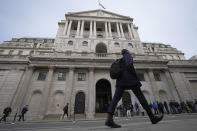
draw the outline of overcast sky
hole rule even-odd
[[[116,13],[134,18],[134,22],[139,28],[139,34],[142,42],[157,42],[171,45],[184,53],[187,59],[188,59],[194,55],[197,55],[197,0],[101,0],[101,2],[108,11]],[[30,37],[49,37],[55,38],[58,26],[58,22],[65,19],[65,13],[70,12],[76,12],[99,9],[98,2],[97,0],[0,0],[0,43],[13,39],[11,38]]]

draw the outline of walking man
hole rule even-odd
[[[18,122],[19,121],[21,120],[21,117],[23,121],[25,121],[24,118],[25,113],[28,111],[28,105],[25,105],[22,110],[20,115],[19,116]]]
[[[68,102],[64,108],[63,109],[63,113],[64,111],[62,119],[64,119],[65,114],[66,114],[68,119],[68,107],[69,103]]]
[[[4,114],[2,118],[1,117],[0,122],[3,120],[5,123],[6,121],[6,116],[7,118],[12,111],[11,107],[9,106],[7,107],[3,110],[3,114]]]
[[[139,106],[137,102],[135,102],[136,115],[138,116],[139,114]]]
[[[168,115],[169,113],[169,111],[168,106],[166,101],[164,101],[164,104],[163,104],[167,113]]]
[[[138,77],[137,77],[135,69],[133,65],[133,60],[128,50],[124,49],[120,53],[124,56],[121,58],[122,62],[123,70],[121,75],[116,81],[116,88],[115,93],[108,109],[107,118],[105,122],[105,125],[110,127],[113,128],[119,128],[122,126],[117,124],[116,124],[113,119],[114,112],[117,105],[117,104],[121,98],[123,93],[124,93],[124,90],[131,89],[135,95],[138,99],[143,108],[145,109],[153,125],[154,124],[155,124],[162,120],[163,116],[163,114],[158,116],[153,115],[153,114],[148,104],[146,99],[143,94],[140,88],[141,86],[141,84]]]

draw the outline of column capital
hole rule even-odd
[[[47,65],[48,69],[54,69],[56,67],[53,65],[48,65],[48,67]]]
[[[69,70],[74,70],[76,68],[74,67],[69,67]]]
[[[34,70],[35,68],[35,66],[34,65],[30,65],[26,67],[26,70]]]
[[[95,67],[89,67],[89,69],[88,67],[89,71],[94,71]]]
[[[152,68],[148,68],[147,71],[149,72],[153,72],[153,69]]]

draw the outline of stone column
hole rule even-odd
[[[120,39],[121,35],[120,34],[119,23],[116,23],[118,36]]]
[[[133,38],[131,28],[129,24],[130,23],[127,24],[129,33],[131,40]]]
[[[123,39],[125,38],[123,30],[122,23],[120,23],[120,25],[121,35]]]
[[[94,21],[94,35],[95,39],[97,34],[96,33],[96,21]]]
[[[67,32],[66,36],[69,37],[71,28],[72,22],[72,20],[70,20]]]
[[[92,21],[90,21],[90,31],[89,38],[93,37],[92,36]]]
[[[153,72],[150,68],[148,71],[148,75],[150,80],[153,93],[153,94],[155,101],[160,101],[158,89],[156,84]]]
[[[172,72],[170,75],[174,83],[176,88],[175,88],[177,93],[179,97],[180,102],[181,101],[185,101],[190,95],[188,93],[184,93],[185,91],[184,87],[185,89],[185,84],[181,76],[181,73],[179,72]]]
[[[28,104],[26,103],[27,97],[30,97],[26,94],[29,94],[27,93],[30,87],[31,83],[34,70],[34,67],[30,66],[31,67],[26,67],[25,73],[23,78],[20,80],[22,81],[18,88],[19,88],[16,93],[17,95],[13,101],[13,103],[14,104],[10,105],[16,109],[18,109],[18,111],[22,111],[20,110],[24,107],[22,106]]]
[[[96,97],[95,87],[94,78],[94,68],[89,68],[89,81],[88,96],[88,103],[87,118],[89,119],[93,119],[95,115],[95,105],[96,99],[95,101]]]
[[[48,73],[47,74],[47,78],[44,86],[43,93],[43,97],[41,103],[41,104],[40,108],[41,106],[40,110],[44,118],[44,114],[45,116],[48,108],[50,97],[49,99],[51,92],[53,77],[54,67],[50,66],[49,69]]]
[[[83,37],[84,25],[84,20],[82,20],[81,30],[80,35],[82,37]]]
[[[164,70],[165,75],[167,82],[168,83],[171,95],[171,101],[173,99],[174,100],[178,100],[176,99],[180,100],[181,96],[180,98],[180,95],[176,89],[176,87],[169,72],[168,70]]]
[[[68,20],[66,20],[65,25],[63,32],[63,35],[66,35],[67,30],[68,26]]]
[[[78,20],[77,31],[76,35],[78,38],[79,34],[80,28],[80,22],[81,24],[80,20]]]
[[[137,37],[135,33],[134,26],[133,28],[133,24],[131,24],[131,29],[133,36],[134,39]]]
[[[109,37],[112,38],[111,25],[110,21],[109,23],[108,21],[108,25],[109,29],[108,27],[109,31]]]
[[[106,38],[108,38],[108,33],[107,22],[105,22],[105,28]]]
[[[68,81],[67,87],[66,98],[66,103],[69,103],[69,113],[71,116],[71,110],[73,109],[72,100],[71,102],[72,98],[71,100],[73,90],[73,86],[74,76],[74,69],[72,66],[70,69],[69,67]]]

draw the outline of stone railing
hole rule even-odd
[[[36,52],[32,53],[31,57],[38,57],[42,58],[43,57],[58,58],[87,58],[102,59],[106,59],[104,58],[109,59],[107,58],[112,59],[116,59],[121,57],[122,56],[117,54],[111,53],[95,53],[91,52],[91,53],[86,52],[88,53],[81,52],[83,53],[77,52],[56,52],[50,51],[46,52],[40,51],[34,51]]]
[[[197,67],[197,61],[189,60],[172,60],[174,61],[169,61],[168,65],[171,66],[193,66]]]
[[[18,59],[22,60],[27,59],[28,55],[0,55],[0,59],[6,59],[10,60],[14,59]]]
[[[106,53],[95,53],[95,56],[98,57],[107,57],[109,55]]]

